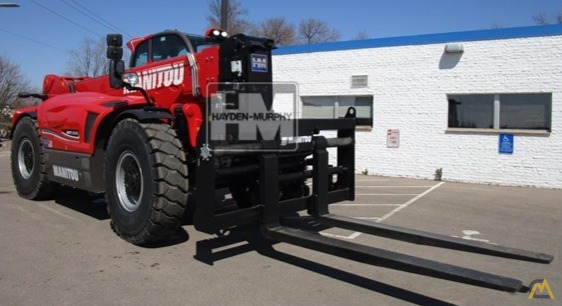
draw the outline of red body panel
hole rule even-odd
[[[44,147],[50,149],[69,151],[88,154],[93,154],[96,134],[101,121],[108,115],[117,109],[127,107],[144,105],[146,101],[141,97],[129,97],[116,99],[116,97],[100,93],[87,92],[83,93],[67,94],[54,97],[46,101],[37,107],[37,115],[39,128],[42,142]]]
[[[199,84],[201,89],[201,93],[203,97],[207,97],[214,91],[208,92],[208,85],[211,83],[215,83],[219,82],[219,47],[212,47],[195,54],[195,58],[199,69]]]
[[[188,143],[194,148],[197,144],[197,137],[201,127],[203,120],[203,114],[200,105],[193,103],[188,103],[184,104],[178,104],[172,107],[176,110],[176,107],[181,107],[182,112],[186,118],[188,131]]]
[[[51,74],[45,76],[43,84],[43,93],[47,93],[51,96],[68,93],[70,92],[70,84],[82,81],[89,79],[89,77],[83,77],[63,76],[59,76]]]
[[[42,143],[47,148],[89,154],[93,154],[99,125],[105,117],[117,110],[142,107],[147,104],[139,91],[130,92],[125,89],[114,89],[109,86],[108,76],[94,78],[74,77],[65,77],[53,75],[46,75],[44,83],[44,93],[50,97],[38,106],[19,110],[13,116],[13,125],[26,113],[36,112]],[[156,107],[169,109],[172,114],[179,105],[187,122],[189,133],[187,141],[191,147],[196,147],[205,104],[205,99],[208,94],[207,85],[218,81],[219,70],[218,47],[211,47],[193,55],[199,72],[197,82],[200,91],[195,93],[192,71],[188,57],[185,55],[163,60],[132,68],[127,71],[138,73],[141,82],[137,86],[143,87],[154,102]],[[135,48],[139,41],[131,41],[129,45]]]

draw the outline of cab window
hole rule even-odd
[[[132,67],[135,67],[179,56],[187,54],[188,50],[187,46],[180,36],[168,34],[154,37],[149,40],[143,42],[137,47],[133,61]]]
[[[149,41],[145,41],[140,44],[137,48],[135,55],[134,60],[131,66],[134,67],[147,64],[148,63],[149,53]]]
[[[182,54],[187,54],[187,47],[185,43],[181,37],[177,35],[165,35],[152,38],[152,61],[154,62],[171,58],[176,57]]]

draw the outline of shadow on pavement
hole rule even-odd
[[[325,265],[275,250],[273,246],[279,242],[269,240],[261,236],[257,226],[252,225],[236,228],[224,235],[209,239],[196,242],[196,254],[194,258],[209,265],[213,265],[215,261],[224,259],[245,253],[255,251],[264,256],[286,263],[335,279],[366,289],[418,305],[456,305],[414,292],[387,284]],[[215,252],[214,249],[222,249]]]
[[[109,220],[109,215],[106,208],[106,204],[102,195],[92,195],[88,192],[73,188],[63,187],[59,192],[59,194],[55,199],[55,203],[99,220]]]
[[[55,198],[55,203],[101,221],[109,220],[110,217],[107,211],[105,199],[103,194],[91,194],[88,192],[77,189],[66,187],[62,187],[58,194],[60,195]],[[185,228],[179,227],[178,230],[164,241],[156,243],[144,245],[140,247],[149,248],[160,248],[180,244],[189,240],[189,236]]]

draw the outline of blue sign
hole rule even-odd
[[[267,57],[266,55],[256,54],[251,54],[251,70],[254,72],[267,72],[268,70],[268,66]]]
[[[499,134],[499,153],[502,154],[513,154],[514,148],[514,135],[512,134]]]

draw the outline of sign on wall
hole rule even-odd
[[[387,132],[387,148],[399,148],[399,143],[400,133],[398,129],[388,129]]]
[[[499,134],[499,145],[498,143],[499,149],[499,153],[502,154],[513,154],[514,148],[514,135],[512,134]]]

